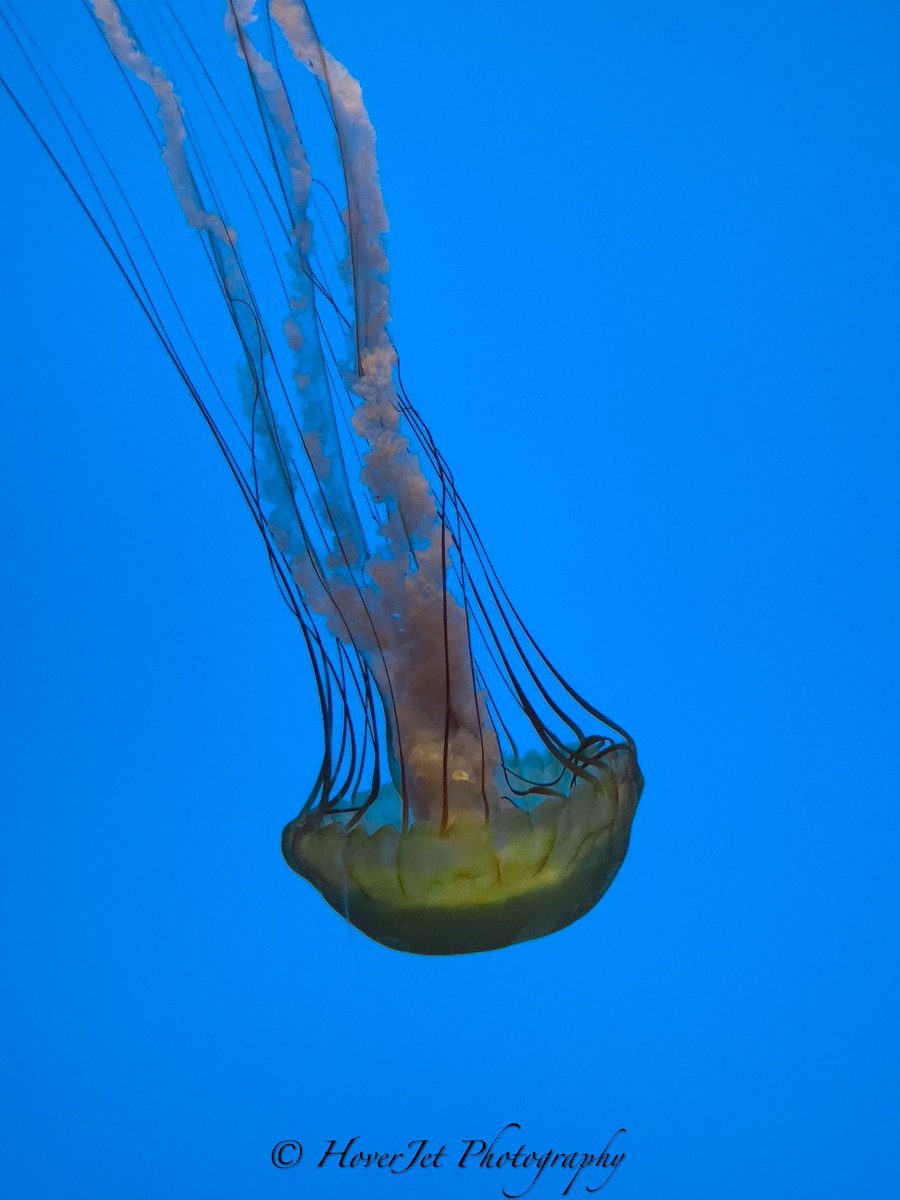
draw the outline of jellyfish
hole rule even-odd
[[[47,68],[16,12],[3,0],[1,23],[40,87],[60,142],[54,145],[5,79],[3,89],[44,146],[108,250],[220,448],[260,533],[272,574],[306,645],[323,718],[322,752],[310,787],[282,835],[283,858],[351,925],[389,948],[433,956],[492,950],[559,931],[594,907],[624,860],[643,782],[632,737],[574,690],[531,636],[500,581],[446,463],[402,382],[390,321],[386,210],[379,181],[374,132],[358,82],[322,44],[304,0],[225,0],[222,36],[244,88],[235,98],[216,80],[216,65],[167,0],[141,9],[161,50],[153,55],[117,0],[90,0],[89,14],[121,71],[124,94],[152,128],[183,219],[196,234],[215,287],[223,342],[232,347],[237,379],[225,379],[198,342],[120,179],[56,75]],[[169,60],[185,73],[178,91]]]

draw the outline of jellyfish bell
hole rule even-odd
[[[250,101],[242,124],[168,4],[154,15],[185,63],[193,105],[148,51],[117,0],[90,0],[95,20],[147,121],[156,127],[164,165],[184,218],[200,239],[239,367],[238,399],[199,350],[166,278],[152,285],[159,258],[123,235],[122,219],[96,181],[102,167],[122,190],[101,152],[74,136],[63,92],[49,101],[77,160],[70,170],[51,156],[112,254],[216,439],[259,528],[275,578],[305,640],[324,725],[322,761],[306,800],[283,834],[283,856],[344,918],[387,947],[426,955],[490,950],[552,933],[584,915],[605,893],[624,858],[642,783],[633,739],[568,685],[530,635],[499,580],[446,463],[401,382],[397,353],[388,332],[387,217],[379,183],[373,131],[357,80],[322,46],[303,0],[225,0],[224,22]],[[332,174],[310,161],[306,121],[315,115],[294,90],[304,77],[337,142],[339,167]],[[210,146],[189,117],[198,107],[209,113]],[[343,263],[333,248],[343,240],[349,251]],[[267,154],[250,150],[254,135]]]
[[[507,802],[486,819],[467,809],[469,796],[463,796],[462,811],[445,826],[430,819],[415,820],[403,831],[393,822],[354,825],[354,815],[316,812],[296,818],[284,829],[283,850],[288,864],[317,888],[332,907],[370,937],[394,949],[434,955],[492,950],[552,933],[580,918],[596,904],[612,882],[625,856],[642,782],[634,755],[627,747],[620,746],[561,782],[559,788],[530,809]],[[390,784],[385,803],[396,811],[400,797]]]

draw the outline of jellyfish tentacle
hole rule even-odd
[[[249,417],[253,508],[262,514],[264,501],[269,509],[264,521],[280,554],[288,553],[292,563],[291,577],[300,582],[299,564],[304,564],[305,582],[310,594],[320,596],[319,609],[333,608],[338,618],[338,636],[352,646],[358,641],[351,625],[333,593],[343,591],[336,576],[325,568],[296,503],[296,491],[302,487],[287,446],[287,434],[280,428],[267,391],[266,362],[273,362],[262,319],[238,252],[236,235],[219,214],[205,209],[185,149],[187,135],[178,99],[168,78],[141,48],[116,0],[96,0],[95,11],[111,49],[119,62],[137,78],[149,85],[157,102],[163,133],[161,152],[187,223],[207,237],[207,246],[245,358],[241,374],[245,404]],[[330,747],[330,730],[326,730],[326,740]]]

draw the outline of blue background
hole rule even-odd
[[[311,1162],[332,1137],[394,1150],[421,1136],[456,1147],[518,1120],[529,1148],[598,1149],[620,1125],[627,1157],[603,1195],[695,1198],[888,1196],[896,1186],[897,526],[897,9],[889,4],[456,3],[344,0],[314,9],[322,38],[361,80],[375,126],[391,223],[394,327],[408,391],[429,422],[525,619],[571,681],[636,736],[647,781],[626,866],[597,910],[556,936],[489,955],[434,961],[389,952],[348,928],[280,860],[279,836],[318,764],[319,718],[301,641],[273,586],[255,530],[204,426],[90,230],[10,104],[3,104],[2,284],[2,735],[4,948],[3,1194],[12,1197],[492,1197],[527,1186],[518,1175],[446,1169],[427,1180],[315,1169]],[[49,56],[78,95],[121,97],[101,44],[77,6],[51,0],[33,20]],[[308,1147],[298,1170],[275,1171],[269,1149],[290,1136]],[[157,158],[135,166],[169,203]],[[559,1196],[565,1181],[546,1174],[529,1195]]]

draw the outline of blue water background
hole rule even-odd
[[[0,480],[3,858],[3,1194],[11,1199],[144,1197],[491,1198],[525,1188],[524,1176],[446,1168],[426,1180],[312,1166],[330,1138],[393,1151],[422,1136],[455,1150],[516,1120],[530,1148],[597,1150],[620,1125],[627,1157],[602,1195],[649,1200],[890,1196],[896,1186],[898,575],[897,9],[888,3],[612,5],[341,0],[316,11],[322,37],[361,79],[375,125],[391,222],[394,328],[407,388],[432,426],[510,592],[542,644],[575,685],[636,736],[647,781],[627,863],[599,908],[560,935],[494,954],[437,961],[391,953],[351,930],[280,860],[279,833],[304,796],[319,755],[319,714],[301,640],[273,586],[256,533],[211,438],[86,223],[10,105],[2,105],[3,421]],[[73,6],[53,0],[34,16],[56,65],[81,88],[114,88],[98,40]],[[308,1156],[295,1171],[275,1171],[269,1151],[283,1137],[302,1140]],[[158,190],[162,227],[173,216],[158,162],[134,164]],[[530,1196],[559,1196],[562,1178],[544,1176]]]

